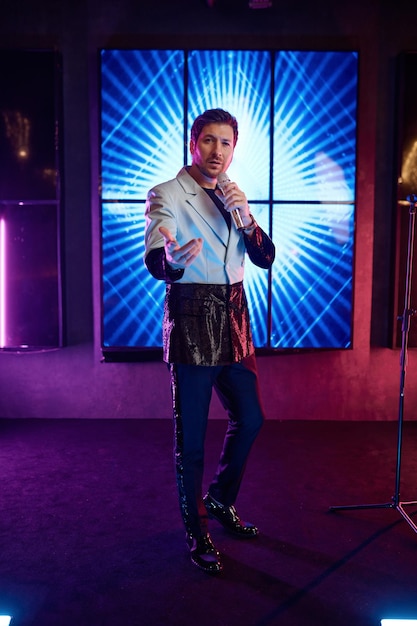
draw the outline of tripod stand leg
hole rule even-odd
[[[403,507],[403,505],[416,505],[417,503],[417,502],[413,501],[414,502],[407,502],[399,503],[396,508],[413,530],[417,533],[417,526],[411,518],[405,511]]]
[[[386,503],[366,504],[348,505],[330,506],[329,511],[345,510],[368,509],[376,509],[395,508],[395,504],[388,502]]]

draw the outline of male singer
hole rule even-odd
[[[228,531],[239,537],[252,538],[257,536],[258,530],[253,524],[242,522],[234,507],[249,452],[264,419],[258,389],[256,367],[247,303],[243,285],[245,253],[256,266],[268,269],[273,262],[275,254],[274,244],[251,215],[245,194],[223,174],[231,163],[238,135],[237,120],[221,108],[206,111],[195,119],[191,129],[190,149],[193,164],[182,169],[174,179],[156,186],[149,192],[146,205],[145,260],[148,269],[155,278],[166,281],[163,327],[163,352],[170,369],[175,438],[175,464],[180,507],[192,563],[208,573],[219,573],[222,569],[222,562],[208,532],[208,517],[217,520]],[[229,421],[217,470],[204,498],[202,492],[204,461],[204,443],[213,386],[228,414]],[[218,187],[218,178],[220,174],[227,182]],[[236,228],[237,217],[243,222],[241,231]]]

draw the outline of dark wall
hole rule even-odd
[[[61,52],[63,65],[64,177],[64,299],[66,326],[66,348],[34,354],[0,353],[0,415],[7,417],[170,417],[168,380],[163,363],[101,364],[100,344],[98,158],[98,50],[102,47],[218,47],[358,50],[360,62],[354,332],[354,350],[264,357],[258,360],[267,414],[271,419],[395,419],[397,414],[399,353],[389,348],[393,303],[393,242],[397,115],[396,106],[397,55],[416,46],[415,29],[417,9],[412,2],[352,1],[346,4],[329,0],[274,0],[272,9],[249,9],[246,0],[217,0],[211,8],[205,0],[100,1],[72,2],[12,2],[3,0],[0,10],[0,46],[8,48],[53,48]],[[409,389],[410,406],[416,405],[415,390]],[[221,416],[219,405],[214,401],[213,416]],[[409,364],[411,370],[416,357],[411,350]]]

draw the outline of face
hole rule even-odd
[[[216,179],[220,173],[226,171],[232,161],[234,149],[234,136],[232,126],[220,123],[212,123],[204,126],[196,142],[190,141],[190,151],[192,155],[192,160],[193,166],[196,166],[205,179]]]

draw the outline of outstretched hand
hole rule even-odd
[[[202,250],[203,242],[203,238],[198,238],[192,239],[182,246],[180,246],[169,230],[165,227],[161,226],[159,230],[164,239],[164,246],[167,262],[175,269],[183,269],[191,265]]]

